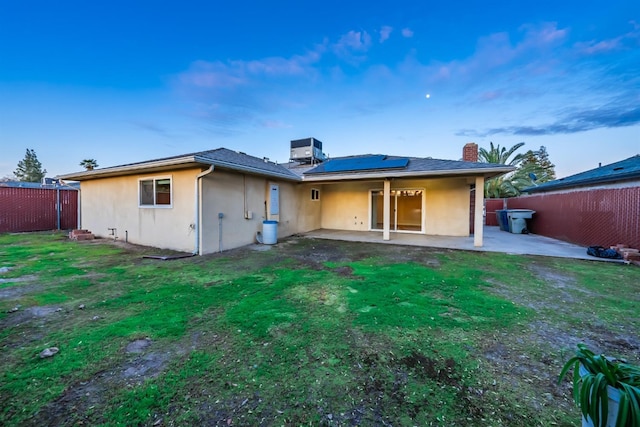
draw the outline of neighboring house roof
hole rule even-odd
[[[92,179],[143,173],[150,173],[189,168],[200,166],[207,167],[212,165],[217,168],[237,171],[271,177],[297,181],[300,180],[299,176],[281,165],[242,153],[223,148],[218,149],[134,163],[67,174],[58,177],[63,179],[80,181]]]
[[[65,184],[64,182],[57,186],[55,182],[44,184],[37,182],[10,181],[9,181],[0,182],[0,187],[21,188],[49,189],[53,189],[57,188],[64,189],[72,189],[70,187],[74,187],[73,189],[77,189],[77,186]],[[49,177],[47,180],[51,180]]]
[[[631,180],[640,180],[640,155],[637,155],[618,162],[603,166],[563,178],[533,186],[523,189],[523,192],[532,193],[550,191],[575,187],[589,186],[608,183]]]
[[[405,177],[444,176],[457,175],[483,175],[487,178],[515,170],[512,166],[500,164],[447,160],[427,158],[405,157],[378,155],[366,155],[335,158],[329,160],[304,173],[304,181],[384,178]],[[341,163],[336,168],[335,163]]]
[[[487,178],[515,170],[512,166],[497,164],[421,158],[378,155],[366,155],[335,158],[313,166],[296,164],[279,164],[224,148],[165,158],[61,175],[61,179],[78,181],[117,176],[167,171],[186,168],[214,166],[221,169],[231,170],[294,181],[332,181],[362,179],[375,179],[399,177],[414,177],[464,175],[482,175]]]

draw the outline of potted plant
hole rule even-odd
[[[640,367],[629,364],[625,361],[594,354],[583,344],[578,344],[575,356],[568,360],[561,371],[558,383],[562,381],[569,370],[573,367],[573,396],[576,404],[581,410],[583,427],[640,427]]]

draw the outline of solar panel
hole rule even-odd
[[[403,158],[387,159],[387,156],[383,155],[372,155],[370,156],[366,156],[341,159],[333,159],[323,164],[324,168],[324,172],[343,172],[369,170],[394,169],[405,168],[409,162],[409,158]]]

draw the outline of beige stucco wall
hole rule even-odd
[[[108,228],[116,228],[119,239],[124,240],[126,230],[129,242],[139,244],[188,252],[198,249],[203,253],[212,253],[254,243],[265,219],[278,220],[278,238],[321,228],[360,231],[370,230],[370,190],[382,190],[383,181],[363,182],[346,182],[327,184],[289,182],[216,169],[201,179],[200,230],[196,230],[195,195],[196,176],[202,171],[198,168],[167,173],[150,174],[83,181],[81,185],[81,227],[89,229],[98,236],[110,238]],[[424,189],[422,224],[424,233],[434,235],[465,236],[469,235],[469,182],[466,177],[416,180],[392,180],[391,189]],[[158,178],[172,177],[172,207],[139,207],[138,200],[139,179]],[[270,215],[271,184],[277,184],[279,192],[279,215]],[[320,200],[311,200],[311,189],[319,190]],[[196,249],[196,232],[199,232],[199,245]]]
[[[202,185],[203,197],[202,210],[201,247],[203,253],[211,253],[238,247],[256,242],[256,233],[262,230],[262,224],[265,219],[278,221],[278,238],[319,228],[320,204],[310,200],[310,188],[302,184],[237,173],[216,170],[203,178]],[[271,215],[271,184],[277,185],[279,194],[279,215]],[[252,212],[249,219],[245,212]],[[222,219],[217,218],[219,213],[223,215]]]
[[[325,184],[320,194],[321,206],[321,228],[343,230],[366,231],[370,229],[369,224],[369,190],[381,187],[382,183],[377,183],[341,182],[337,184]]]
[[[91,230],[96,236],[113,238],[108,229],[115,228],[119,239],[124,241],[126,234],[130,243],[188,252],[193,252],[195,245],[195,235],[192,226],[194,222],[195,178],[201,169],[191,169],[166,173],[150,174],[89,180],[81,182],[81,220],[82,228]],[[172,177],[172,207],[139,207],[138,194],[139,180],[145,178]]]
[[[445,179],[425,180],[425,210],[426,214],[424,231],[428,235],[461,236],[469,236],[470,194],[470,186],[466,178],[449,178]]]
[[[441,179],[407,180],[392,180],[390,189],[417,189],[424,190],[423,207],[423,230],[426,235],[469,236],[470,187],[467,178],[443,178]],[[370,230],[370,190],[383,190],[383,181],[377,182],[344,182],[333,184],[325,184],[321,193],[321,228],[357,231],[363,231]]]

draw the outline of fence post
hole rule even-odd
[[[61,214],[60,195],[60,189],[57,183],[56,185],[56,203],[57,223],[57,230],[61,230]]]

